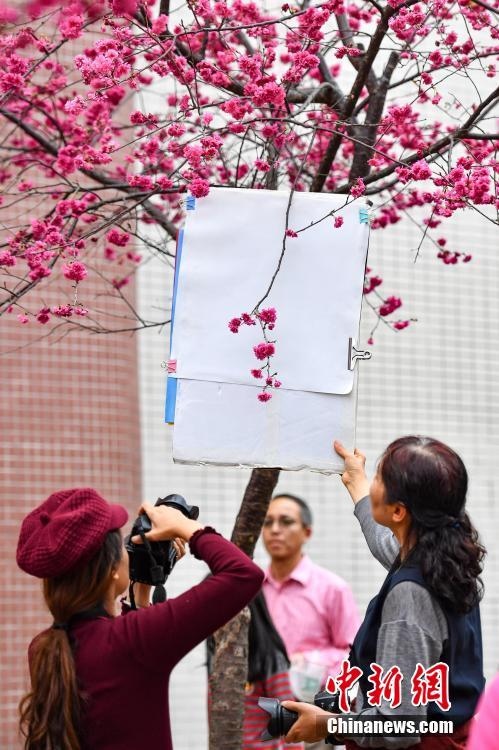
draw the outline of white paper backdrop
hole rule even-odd
[[[251,349],[263,340],[259,326],[242,326],[236,335],[228,329],[229,319],[253,310],[271,283],[283,246],[290,192],[228,189],[215,189],[188,211],[184,230],[172,338],[171,359],[176,361],[177,386],[173,451],[174,461],[246,466],[276,466],[295,470],[305,468],[328,473],[341,470],[342,464],[330,449],[333,434],[350,447],[354,444],[357,390],[355,374],[348,367],[349,339],[358,337],[369,228],[359,215],[368,208],[358,200],[345,205],[346,196],[294,193],[289,213],[288,227],[295,231],[306,230],[286,239],[286,252],[272,291],[260,308],[276,307],[277,323],[271,334],[277,343],[272,365],[283,385],[266,404],[258,402],[257,395],[263,384],[252,377],[249,370],[259,365]],[[330,211],[343,218],[343,226],[335,229]]]
[[[207,197],[196,201],[196,210],[187,211],[177,294],[171,357],[177,361],[177,377],[257,386],[249,371],[257,365],[251,348],[263,340],[259,327],[242,326],[237,335],[228,329],[228,321],[244,312],[250,312],[268,288],[281,254],[289,192],[280,191],[230,189],[212,189]],[[278,317],[275,330],[276,352],[273,360],[284,388],[325,393],[349,393],[353,384],[353,377],[347,366],[349,336],[356,339],[358,332],[369,226],[359,221],[359,209],[367,207],[356,200],[338,212],[345,221],[341,228],[333,228],[333,218],[329,217],[286,242],[286,252],[272,291],[262,307],[276,307]],[[321,219],[345,204],[345,196],[295,193],[292,200],[288,226],[295,231]]]

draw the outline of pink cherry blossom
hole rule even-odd
[[[181,22],[158,13],[157,2],[131,0],[29,0],[0,11],[0,90],[7,127],[0,176],[2,204],[17,206],[21,218],[0,249],[0,266],[6,291],[24,283],[41,289],[23,295],[23,315],[49,326],[56,314],[39,311],[47,279],[70,273],[70,280],[78,283],[83,272],[76,270],[105,258],[109,294],[129,283],[140,256],[131,245],[136,236],[147,253],[173,255],[174,236],[185,220],[182,199],[189,194],[202,200],[216,186],[261,190],[277,179],[278,189],[344,194],[346,203],[365,194],[374,196],[372,231],[388,228],[410,215],[428,241],[436,244],[435,260],[450,270],[472,261],[469,249],[443,244],[447,219],[472,206],[484,214],[499,207],[497,142],[488,108],[480,106],[493,91],[499,37],[489,10],[480,3],[460,2],[462,28],[452,27],[453,0],[425,4],[388,0],[382,23],[377,6],[333,0],[301,6],[290,2],[274,9],[244,0],[200,0],[187,6]],[[380,81],[389,55],[394,52],[396,63],[389,92],[372,127],[373,145],[366,147],[356,129],[365,119],[370,100],[361,41],[381,34],[380,52],[368,66]],[[367,272],[363,287],[373,313],[399,331],[391,316],[403,302],[396,293],[380,296],[381,279],[374,270]],[[243,325],[260,325],[264,342],[277,324],[257,310],[237,316]],[[54,283],[61,296],[53,309],[87,310],[73,303],[74,288]],[[461,102],[446,93],[456,73],[469,91]],[[262,359],[264,376],[277,382],[268,355]],[[285,238],[295,238],[309,227],[284,228]],[[338,101],[329,80],[333,79],[344,97]],[[5,305],[20,311],[13,292]],[[340,228],[342,216],[333,215],[333,228]],[[293,252],[293,243],[284,243],[285,254]],[[158,84],[167,79],[171,82],[166,92]],[[332,145],[335,158],[324,163]],[[262,278],[262,294],[270,281]]]
[[[260,310],[257,314],[257,317],[264,323],[275,324],[277,318],[277,314],[275,308],[268,308]]]
[[[107,241],[119,247],[123,247],[127,245],[130,239],[130,235],[128,233],[119,231],[117,228],[113,228],[108,232],[106,237]]]
[[[201,198],[206,196],[209,192],[210,187],[208,181],[199,177],[195,177],[189,184],[189,190],[192,195],[197,198]]]
[[[236,333],[238,333],[240,326],[242,322],[240,318],[234,318],[229,321],[228,326],[231,332]]]
[[[258,400],[262,402],[267,402],[272,398],[272,394],[267,391],[265,391],[258,394]]]
[[[50,319],[50,308],[41,308],[36,317],[38,322],[42,324],[46,324]]]
[[[248,326],[252,326],[256,325],[256,322],[254,318],[250,314],[246,313],[242,313],[241,316],[241,322],[246,325]]]
[[[400,298],[393,296],[389,296],[391,297],[386,298],[384,302],[379,309],[379,314],[384,317],[390,314],[402,306],[402,302]]]
[[[168,15],[163,14],[154,19],[151,30],[152,30],[153,34],[161,35],[165,32],[168,26]]]
[[[275,347],[273,343],[263,342],[252,348],[257,359],[262,360],[266,359],[271,356],[275,353]]]
[[[352,197],[357,198],[364,194],[366,188],[364,182],[361,178],[357,178],[356,182],[354,184],[350,189],[350,193]]]
[[[425,160],[419,160],[412,165],[411,172],[411,177],[416,180],[423,180],[427,179],[431,177],[431,170],[429,166]]]
[[[74,261],[69,264],[66,264],[62,266],[63,274],[67,279],[72,280],[76,282],[82,281],[87,275],[87,270],[84,264],[78,261]]]

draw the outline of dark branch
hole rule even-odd
[[[356,43],[354,33],[351,28],[345,13],[335,15],[341,40],[345,46],[352,47],[354,46],[358,49],[364,51],[363,47]],[[370,93],[375,91],[377,87],[377,78],[372,68],[367,71],[366,85]],[[355,70],[359,71],[362,64],[362,58],[348,55],[348,58]]]
[[[16,116],[8,110],[0,109],[0,113],[7,119],[12,122],[38,143],[48,153],[55,157],[58,155],[58,148],[30,125]],[[116,180],[97,170],[80,169],[80,171],[86,176],[98,182],[98,183],[125,193],[134,193],[135,189]],[[168,221],[160,209],[153,204],[149,199],[142,202],[144,210],[175,240],[178,232],[172,222]]]
[[[462,126],[448,135],[440,139],[432,145],[424,149],[419,150],[400,162],[377,172],[364,179],[365,184],[371,184],[391,175],[399,164],[405,166],[409,166],[418,161],[434,154],[438,154],[449,147],[450,144],[469,139],[485,140],[488,138],[483,134],[477,134],[478,138],[474,138],[474,134],[470,133],[470,129],[480,121],[480,117],[484,115],[486,111],[499,97],[499,86],[481,103],[465,122]],[[351,186],[351,181],[335,189],[336,193],[344,193],[348,192]],[[497,133],[491,137],[492,141],[497,139]]]
[[[395,11],[390,7],[382,16],[370,43],[368,50],[363,58],[353,85],[342,112],[342,119],[348,120],[352,114],[361,92],[388,28],[388,21]],[[315,177],[310,188],[312,192],[321,192],[342,141],[343,135],[339,133],[332,136],[324,156],[319,166]]]
[[[372,96],[369,103],[364,124],[352,127],[353,132],[360,142],[356,143],[349,179],[352,181],[359,177],[366,177],[370,172],[369,159],[372,155],[372,148],[376,141],[379,124],[384,108],[390,79],[399,61],[399,53],[392,52],[386,65],[376,91]]]

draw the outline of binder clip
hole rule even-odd
[[[368,351],[359,350],[355,347],[353,339],[349,337],[348,356],[348,370],[353,371],[357,362],[361,360],[367,360],[371,359],[372,354]]]

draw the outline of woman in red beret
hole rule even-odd
[[[25,750],[172,750],[168,704],[168,683],[171,670],[192,648],[231,619],[255,596],[261,585],[264,573],[240,550],[209,527],[204,527],[172,507],[144,504],[139,511],[149,516],[153,530],[146,535],[151,541],[176,539],[179,552],[188,541],[191,553],[208,564],[212,575],[177,598],[149,607],[150,587],[135,583],[136,611],[125,605],[122,617],[115,617],[116,601],[129,587],[128,557],[120,530],[129,517],[124,507],[107,503],[94,489],[81,488],[55,493],[24,519],[17,549],[17,562],[25,572],[43,579],[44,599],[54,619],[53,625],[36,636],[29,648],[31,690],[21,702],[21,729],[25,737]]]

